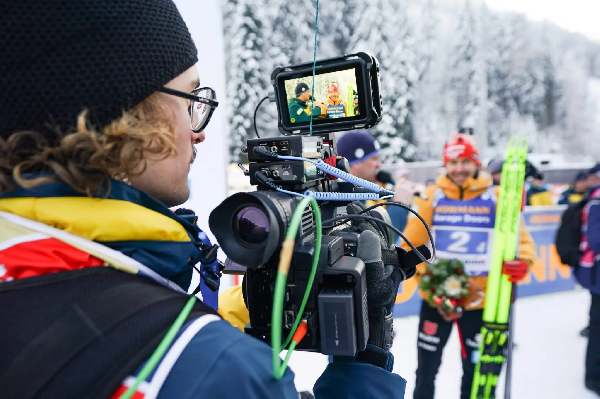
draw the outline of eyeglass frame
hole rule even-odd
[[[190,93],[180,91],[166,87],[162,87],[157,90],[159,91],[168,94],[187,99],[192,101],[189,106],[190,124],[191,130],[198,133],[204,130],[208,124],[211,118],[214,111],[220,103],[214,100],[203,97],[198,96]],[[207,105],[211,107],[208,116],[205,121],[200,127],[196,128],[192,127],[193,119],[193,102],[199,102]],[[207,89],[214,93],[216,99],[216,92],[212,88],[208,87],[202,87],[194,90],[194,91],[198,92],[202,90]]]

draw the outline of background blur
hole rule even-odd
[[[322,0],[320,9],[317,59],[360,51],[372,52],[380,60],[384,114],[382,122],[372,130],[383,147],[384,161],[438,159],[446,137],[460,127],[473,127],[484,157],[496,155],[510,134],[518,133],[530,136],[532,153],[560,152],[571,158],[581,155],[600,155],[600,142],[585,141],[587,137],[600,137],[600,44],[577,31],[568,31],[551,21],[532,21],[523,14],[489,8],[504,2],[444,0]],[[246,138],[253,136],[252,117],[256,105],[271,87],[269,77],[275,66],[312,61],[314,37],[315,0],[223,0],[227,93],[232,105],[228,113],[231,161],[239,160],[239,150]],[[523,0],[521,9],[532,10],[556,7],[551,4],[562,3],[565,7],[554,10],[557,19],[563,14],[585,16],[598,7],[597,2],[582,3],[562,1],[543,2]],[[276,134],[274,104],[266,103],[261,110],[258,127],[263,134]]]
[[[442,173],[441,152],[446,139],[460,127],[473,127],[484,162],[503,153],[508,136],[515,134],[528,135],[531,145],[528,159],[543,172],[554,202],[579,171],[587,169],[600,159],[600,25],[597,21],[600,3],[589,0],[478,0],[320,0],[317,59],[368,50],[380,59],[384,118],[372,131],[382,145],[385,170],[409,169],[411,181],[421,183]],[[175,0],[198,46],[201,83],[215,88],[220,104],[208,128],[206,141],[197,147],[198,155],[190,176],[191,198],[185,205],[198,213],[201,227],[208,232],[208,213],[232,192],[254,190],[235,163],[246,160],[239,154],[247,139],[255,136],[252,118],[256,106],[272,87],[268,78],[275,67],[313,60],[315,0]],[[569,270],[560,264],[554,246],[554,237],[564,206],[528,207],[524,216],[538,247],[538,259],[530,276],[519,285],[516,308],[513,399],[564,398],[590,399],[596,397],[583,388],[583,363],[586,340],[578,334],[587,323],[589,293],[576,287]],[[401,286],[394,311],[396,316],[395,371],[408,380],[407,397],[412,397],[416,359],[417,319],[414,315],[420,304],[413,281]],[[457,398],[460,382],[460,353],[455,331],[444,353],[444,360],[437,379],[436,399]],[[310,389],[328,362],[325,356],[299,352],[292,355],[291,367],[295,371],[297,388]],[[275,103],[264,102],[260,109],[257,126],[261,136],[277,136]],[[222,287],[240,282],[226,275]]]

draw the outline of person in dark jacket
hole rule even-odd
[[[526,177],[529,181],[529,187],[526,192],[526,205],[531,206],[536,206],[553,205],[551,194],[546,184],[544,184],[544,175],[534,165],[527,161],[526,166]]]
[[[557,204],[562,205],[566,205],[576,203],[582,200],[586,194],[588,185],[587,182],[588,177],[588,173],[584,172],[579,172],[576,176],[574,181],[570,187],[562,193]]]
[[[582,254],[579,267],[575,269],[574,274],[579,283],[591,293],[590,319],[588,329],[588,343],[585,364],[585,386],[600,396],[600,260],[599,256],[600,252],[600,162],[590,170],[587,181],[590,186],[589,193],[589,199],[582,212],[582,241],[581,246]]]
[[[309,101],[311,100],[312,94],[307,84],[305,83],[300,83],[296,86],[295,91],[296,97],[291,99],[288,103],[288,109],[290,117],[290,121],[293,123],[304,122],[308,122],[312,113],[313,118],[327,115],[327,108],[320,100],[314,100],[314,106],[312,109]]]
[[[204,130],[218,104],[214,90],[199,85],[197,48],[173,0],[58,2],[23,0],[17,8],[7,2],[0,7],[0,81],[3,105],[0,110],[0,320],[4,334],[0,344],[0,392],[7,397],[98,397],[98,387],[109,397],[205,398],[298,398],[292,370],[287,369],[280,379],[273,378],[272,348],[233,327],[210,306],[188,295],[194,267],[209,268],[216,262],[206,251],[214,248],[190,211],[170,211],[189,198],[188,174],[195,157],[194,146],[206,140]],[[399,282],[397,267],[385,275],[379,247],[371,246],[367,266],[369,337],[367,348],[356,356],[331,363],[315,383],[314,393],[317,398],[404,398],[405,380],[392,372],[393,362],[386,325],[372,321],[390,317]],[[135,323],[122,309],[140,312],[159,304],[165,306],[136,321],[148,329],[156,323],[155,336],[131,327],[128,334],[138,338],[129,346],[102,346],[113,337],[125,337],[124,330]],[[34,362],[53,353],[63,356],[75,353],[66,363]],[[99,361],[122,351],[132,355],[119,363]],[[42,109],[32,110],[31,103],[36,98],[47,99]],[[202,275],[202,283],[213,282],[218,269]],[[146,357],[138,357],[137,347],[152,348]],[[41,322],[48,321],[42,328],[18,328]],[[21,381],[24,374],[36,371],[33,380]],[[360,241],[369,234],[360,234],[358,252],[365,250]],[[71,283],[86,280],[86,288]],[[20,368],[24,358],[33,360]],[[95,290],[88,299],[86,289]],[[43,377],[48,383],[36,386]],[[164,334],[171,325],[173,334]]]

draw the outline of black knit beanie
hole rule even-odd
[[[0,3],[0,138],[6,138],[16,131],[33,130],[44,134],[54,142],[53,132],[58,127],[63,130],[74,127],[79,113],[85,109],[89,110],[91,123],[98,127],[104,126],[144,100],[159,88],[197,63],[197,50],[185,23],[172,0],[17,0]]]

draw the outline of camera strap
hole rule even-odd
[[[192,294],[195,295],[199,292],[201,293],[203,302],[212,308],[218,310],[218,292],[220,285],[221,269],[216,256],[217,252],[218,246],[212,244],[207,234],[200,229],[197,224],[197,217],[194,212],[188,209],[180,208],[175,211],[176,215],[193,225],[197,236],[200,252],[196,258],[190,260],[190,266],[196,269],[200,276],[199,284]],[[200,261],[200,268],[195,266]]]
[[[218,262],[216,256],[217,245],[213,245],[208,237],[204,232],[200,230],[198,238],[204,246],[203,252],[207,254],[201,260],[199,272],[200,272],[200,278],[199,285],[194,291],[194,296],[199,290],[202,295],[203,302],[217,311],[218,307],[218,292],[220,284],[220,280],[221,274]],[[214,252],[214,256],[211,256],[211,252]]]

